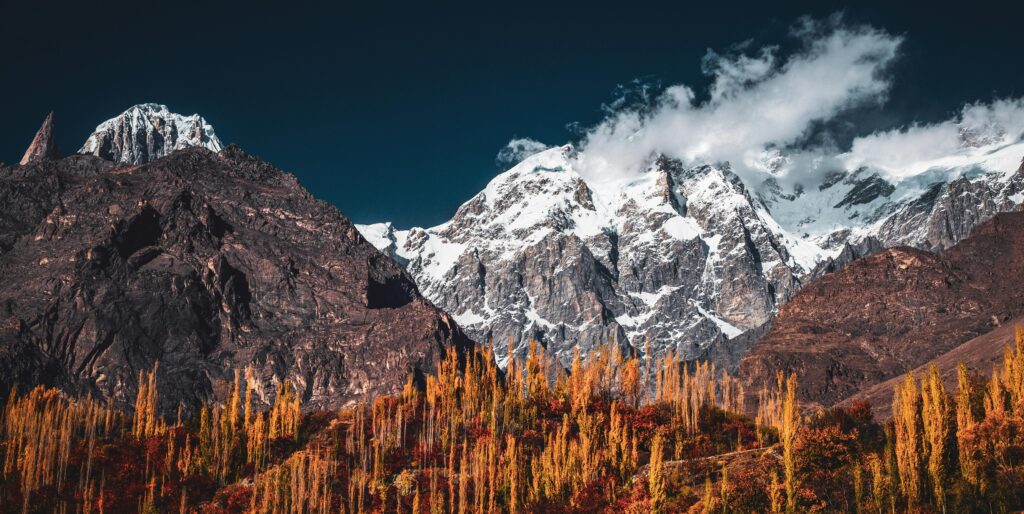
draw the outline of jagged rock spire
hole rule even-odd
[[[59,159],[61,155],[53,135],[53,112],[51,111],[45,119],[25,153],[20,162],[21,166],[37,160],[46,160]]]

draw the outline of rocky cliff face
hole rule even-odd
[[[195,147],[201,147],[215,152],[222,150],[222,145],[211,126],[199,115],[184,116],[170,112],[166,106],[151,103],[133,106],[119,115],[100,124],[79,151],[80,154],[94,155],[107,160],[131,164],[140,164],[163,157],[177,150]]]
[[[159,362],[158,380],[163,408],[173,410],[179,401],[191,406],[214,393],[220,380],[231,379],[234,370],[252,369],[261,386],[257,393],[269,400],[278,381],[292,380],[309,408],[335,408],[357,398],[399,390],[411,371],[430,372],[446,347],[471,344],[454,322],[420,295],[410,276],[397,264],[371,246],[336,208],[311,196],[294,177],[231,147],[217,153],[193,146],[137,166],[81,155],[0,169],[0,199],[9,214],[0,220],[0,388],[47,383],[129,404],[134,397],[138,372]]]
[[[782,307],[767,334],[761,337],[740,363],[739,371],[751,394],[773,381],[777,371],[798,373],[801,399],[809,404],[829,406],[865,388],[909,371],[1024,313],[1024,223],[1024,212],[1001,213],[975,228],[969,237],[938,255],[909,247],[892,248],[857,261],[838,272],[827,275],[804,288]]]
[[[648,344],[658,356],[675,349],[688,358],[710,358],[733,370],[752,339],[736,335],[763,326],[802,285],[889,246],[906,245],[930,251],[948,248],[996,213],[1014,209],[1024,198],[1024,173],[1015,171],[1024,152],[1024,142],[986,141],[966,143],[959,153],[924,171],[895,180],[868,168],[835,171],[818,178],[816,185],[784,184],[771,175],[751,187],[752,177],[740,178],[726,165],[685,166],[664,158],[655,159],[644,174],[605,182],[585,179],[579,170],[586,157],[569,146],[547,150],[532,156],[495,178],[486,189],[463,205],[449,222],[429,229],[398,230],[386,223],[358,227],[376,246],[406,265],[427,297],[454,315],[477,341],[494,340],[498,356],[522,355],[530,338],[536,338],[565,360],[577,346],[585,353],[596,344],[613,340],[641,351]]]
[[[807,246],[780,230],[729,167],[704,166],[688,169],[666,158],[654,162],[645,174],[612,184],[589,185],[575,169],[576,150],[568,146],[537,153],[493,180],[485,190],[463,205],[449,222],[435,228],[398,231],[387,224],[360,227],[370,240],[405,264],[428,298],[449,312],[479,341],[493,339],[499,358],[524,354],[532,337],[566,362],[578,346],[584,354],[598,344],[615,341],[642,349],[649,338],[653,352],[677,351],[691,359],[703,355],[712,345],[765,322],[779,303],[797,290],[798,278],[816,261],[806,254]]]

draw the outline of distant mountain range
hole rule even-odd
[[[569,145],[534,154],[492,180],[485,189],[461,206],[450,221],[435,227],[398,230],[389,223],[357,226],[372,243],[405,265],[428,299],[447,311],[478,341],[493,340],[499,359],[526,354],[529,339],[537,339],[566,363],[577,347],[584,353],[608,340],[659,356],[673,350],[691,359],[712,359],[733,368],[762,328],[797,291],[817,277],[882,248],[903,244],[930,251],[947,249],[996,213],[1014,209],[1024,198],[1024,144],[993,125],[983,133],[962,128],[959,150],[897,180],[871,168],[835,169],[806,183],[783,187],[777,177],[741,178],[725,162],[690,166],[662,157],[652,158],[645,173],[612,180],[587,179],[580,168],[587,156]]]

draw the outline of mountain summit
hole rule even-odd
[[[89,137],[78,153],[95,155],[107,160],[132,164],[141,164],[163,157],[176,150],[194,147],[201,147],[216,152],[221,150],[223,146],[209,123],[197,114],[186,116],[170,112],[166,105],[147,103],[133,106],[117,116],[101,123]]]

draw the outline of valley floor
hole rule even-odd
[[[247,512],[272,513],[663,512],[1003,512],[1023,505],[1024,476],[1024,341],[1020,336],[989,381],[960,370],[956,390],[949,395],[937,368],[908,376],[894,388],[892,422],[878,423],[866,401],[808,414],[796,403],[797,376],[779,377],[776,385],[757,394],[758,406],[745,405],[742,385],[708,364],[686,364],[671,355],[658,363],[623,357],[608,346],[582,364],[578,357],[568,371],[559,370],[536,344],[523,365],[513,361],[506,372],[499,371],[488,348],[460,357],[452,351],[421,389],[410,382],[401,394],[333,412],[302,413],[298,399],[287,383],[278,388],[275,405],[266,412],[253,411],[253,380],[239,372],[226,400],[208,406],[192,417],[160,415],[155,371],[141,374],[134,414],[117,412],[89,399],[72,399],[55,390],[39,388],[23,394],[13,390],[4,410],[0,512]]]

